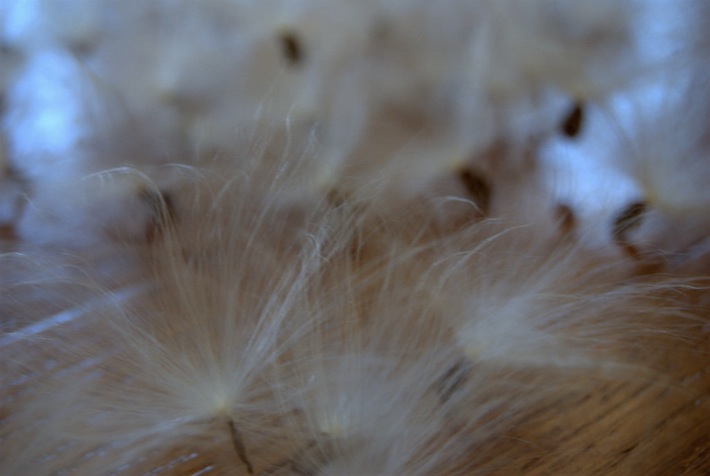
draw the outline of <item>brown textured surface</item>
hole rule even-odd
[[[710,475],[710,326],[705,315],[672,340],[660,339],[654,351],[655,361],[645,363],[658,374],[649,384],[649,375],[639,375],[638,381],[594,381],[594,377],[579,387],[592,389],[583,393],[573,392],[547,398],[536,412],[525,417],[512,429],[468,449],[470,455],[454,474],[528,475],[532,476],[569,474],[590,475]],[[26,392],[33,392],[37,381],[75,366],[81,366],[81,362],[73,361],[68,354],[45,374],[26,374],[24,368],[36,368],[36,362],[52,360],[55,356],[50,342],[55,332],[68,333],[77,339],[94,335],[81,327],[72,325],[45,332],[38,341],[9,343],[0,349],[2,384],[0,419],[5,422],[15,409],[22,406]],[[144,460],[135,462],[126,474],[247,474],[233,451],[226,430],[222,438],[205,441],[201,447],[177,445],[164,451],[146,455]],[[292,474],[288,454],[271,455],[268,448],[250,448],[257,474]],[[95,474],[93,469],[76,474]]]

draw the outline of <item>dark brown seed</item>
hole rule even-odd
[[[468,193],[479,208],[484,216],[487,216],[489,211],[492,194],[491,186],[489,184],[485,179],[478,174],[467,168],[465,168],[459,171],[459,178]]]
[[[560,127],[563,134],[568,137],[575,138],[580,134],[584,121],[584,104],[580,102],[575,102],[563,121]]]
[[[612,231],[612,235],[614,242],[618,245],[629,255],[633,257],[638,257],[638,251],[628,239],[628,233],[634,229],[640,226],[643,216],[647,209],[646,203],[642,202],[634,202],[629,205],[620,212],[614,220]]]
[[[290,31],[284,31],[279,36],[279,41],[281,45],[281,50],[284,57],[290,66],[296,66],[302,63],[304,54],[301,42],[295,33]]]
[[[644,202],[634,202],[629,205],[618,214],[614,221],[612,231],[614,240],[618,243],[626,243],[628,232],[639,226],[641,222],[644,213],[646,212],[647,206]]]
[[[577,226],[577,222],[575,214],[573,210],[569,205],[563,203],[557,205],[555,211],[561,231],[563,235],[568,235],[573,232],[574,232]]]

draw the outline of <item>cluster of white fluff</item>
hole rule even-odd
[[[463,167],[518,167],[532,147],[554,134],[573,104],[596,99],[629,82],[636,68],[629,2],[482,2],[455,0],[433,5],[428,2],[221,2],[7,2],[2,33],[10,66],[6,74],[4,128],[10,167],[18,178],[30,181],[32,191],[24,210],[15,212],[20,235],[34,241],[86,241],[108,225],[99,215],[110,215],[107,221],[121,223],[127,237],[139,236],[134,217],[151,213],[136,198],[144,174],[168,188],[171,182],[161,165],[176,163],[212,167],[217,159],[227,163],[228,174],[240,172],[244,154],[260,154],[263,161],[284,162],[283,157],[307,153],[298,193],[336,189],[341,194],[416,195],[433,181]],[[117,173],[110,191],[93,174],[127,166],[137,168],[136,174]],[[507,150],[501,156],[486,160],[503,143]],[[83,197],[95,197],[90,206]]]
[[[200,471],[218,474],[483,474],[506,463],[485,447],[553,401],[572,399],[594,389],[599,382],[656,381],[663,373],[645,360],[688,329],[702,326],[703,318],[681,297],[701,282],[635,277],[629,264],[586,255],[577,244],[531,235],[527,227],[508,228],[494,221],[477,222],[454,230],[437,231],[410,207],[401,209],[407,216],[382,215],[364,203],[331,204],[324,200],[283,206],[245,176],[202,189],[178,219],[167,222],[150,248],[124,248],[122,256],[134,259],[129,280],[119,267],[107,276],[91,268],[80,271],[61,263],[42,265],[68,277],[40,282],[18,281],[23,288],[42,291],[58,281],[66,294],[63,313],[33,318],[32,324],[15,323],[2,338],[7,376],[3,405],[8,411],[2,423],[2,460],[6,474],[193,474]],[[16,261],[29,269],[42,254],[5,254],[2,265]],[[92,260],[94,268],[108,261],[99,257]]]
[[[378,475],[485,474],[519,470],[518,462],[497,455],[496,444],[553,404],[563,424],[574,399],[610,382],[668,385],[670,364],[657,365],[653,354],[682,339],[691,346],[706,324],[710,164],[707,7],[702,1],[562,0],[201,0],[15,0],[0,4],[2,119],[0,178],[0,354],[3,378],[0,394],[0,474],[149,474]]]

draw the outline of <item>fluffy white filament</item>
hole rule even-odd
[[[489,474],[518,467],[496,448],[553,406],[563,427],[578,401],[609,384],[673,388],[673,356],[657,359],[656,352],[679,343],[698,347],[707,318],[708,169],[707,6],[696,0],[682,1],[691,15],[665,1],[459,0],[353,0],[61,1],[10,1],[0,7],[2,126],[0,165],[0,474],[149,474],[374,475]],[[585,193],[573,183],[581,174],[576,158],[616,173],[585,178]],[[676,15],[666,29],[656,29],[652,20],[665,11]],[[600,190],[624,184],[624,189],[595,198],[594,182]]]

